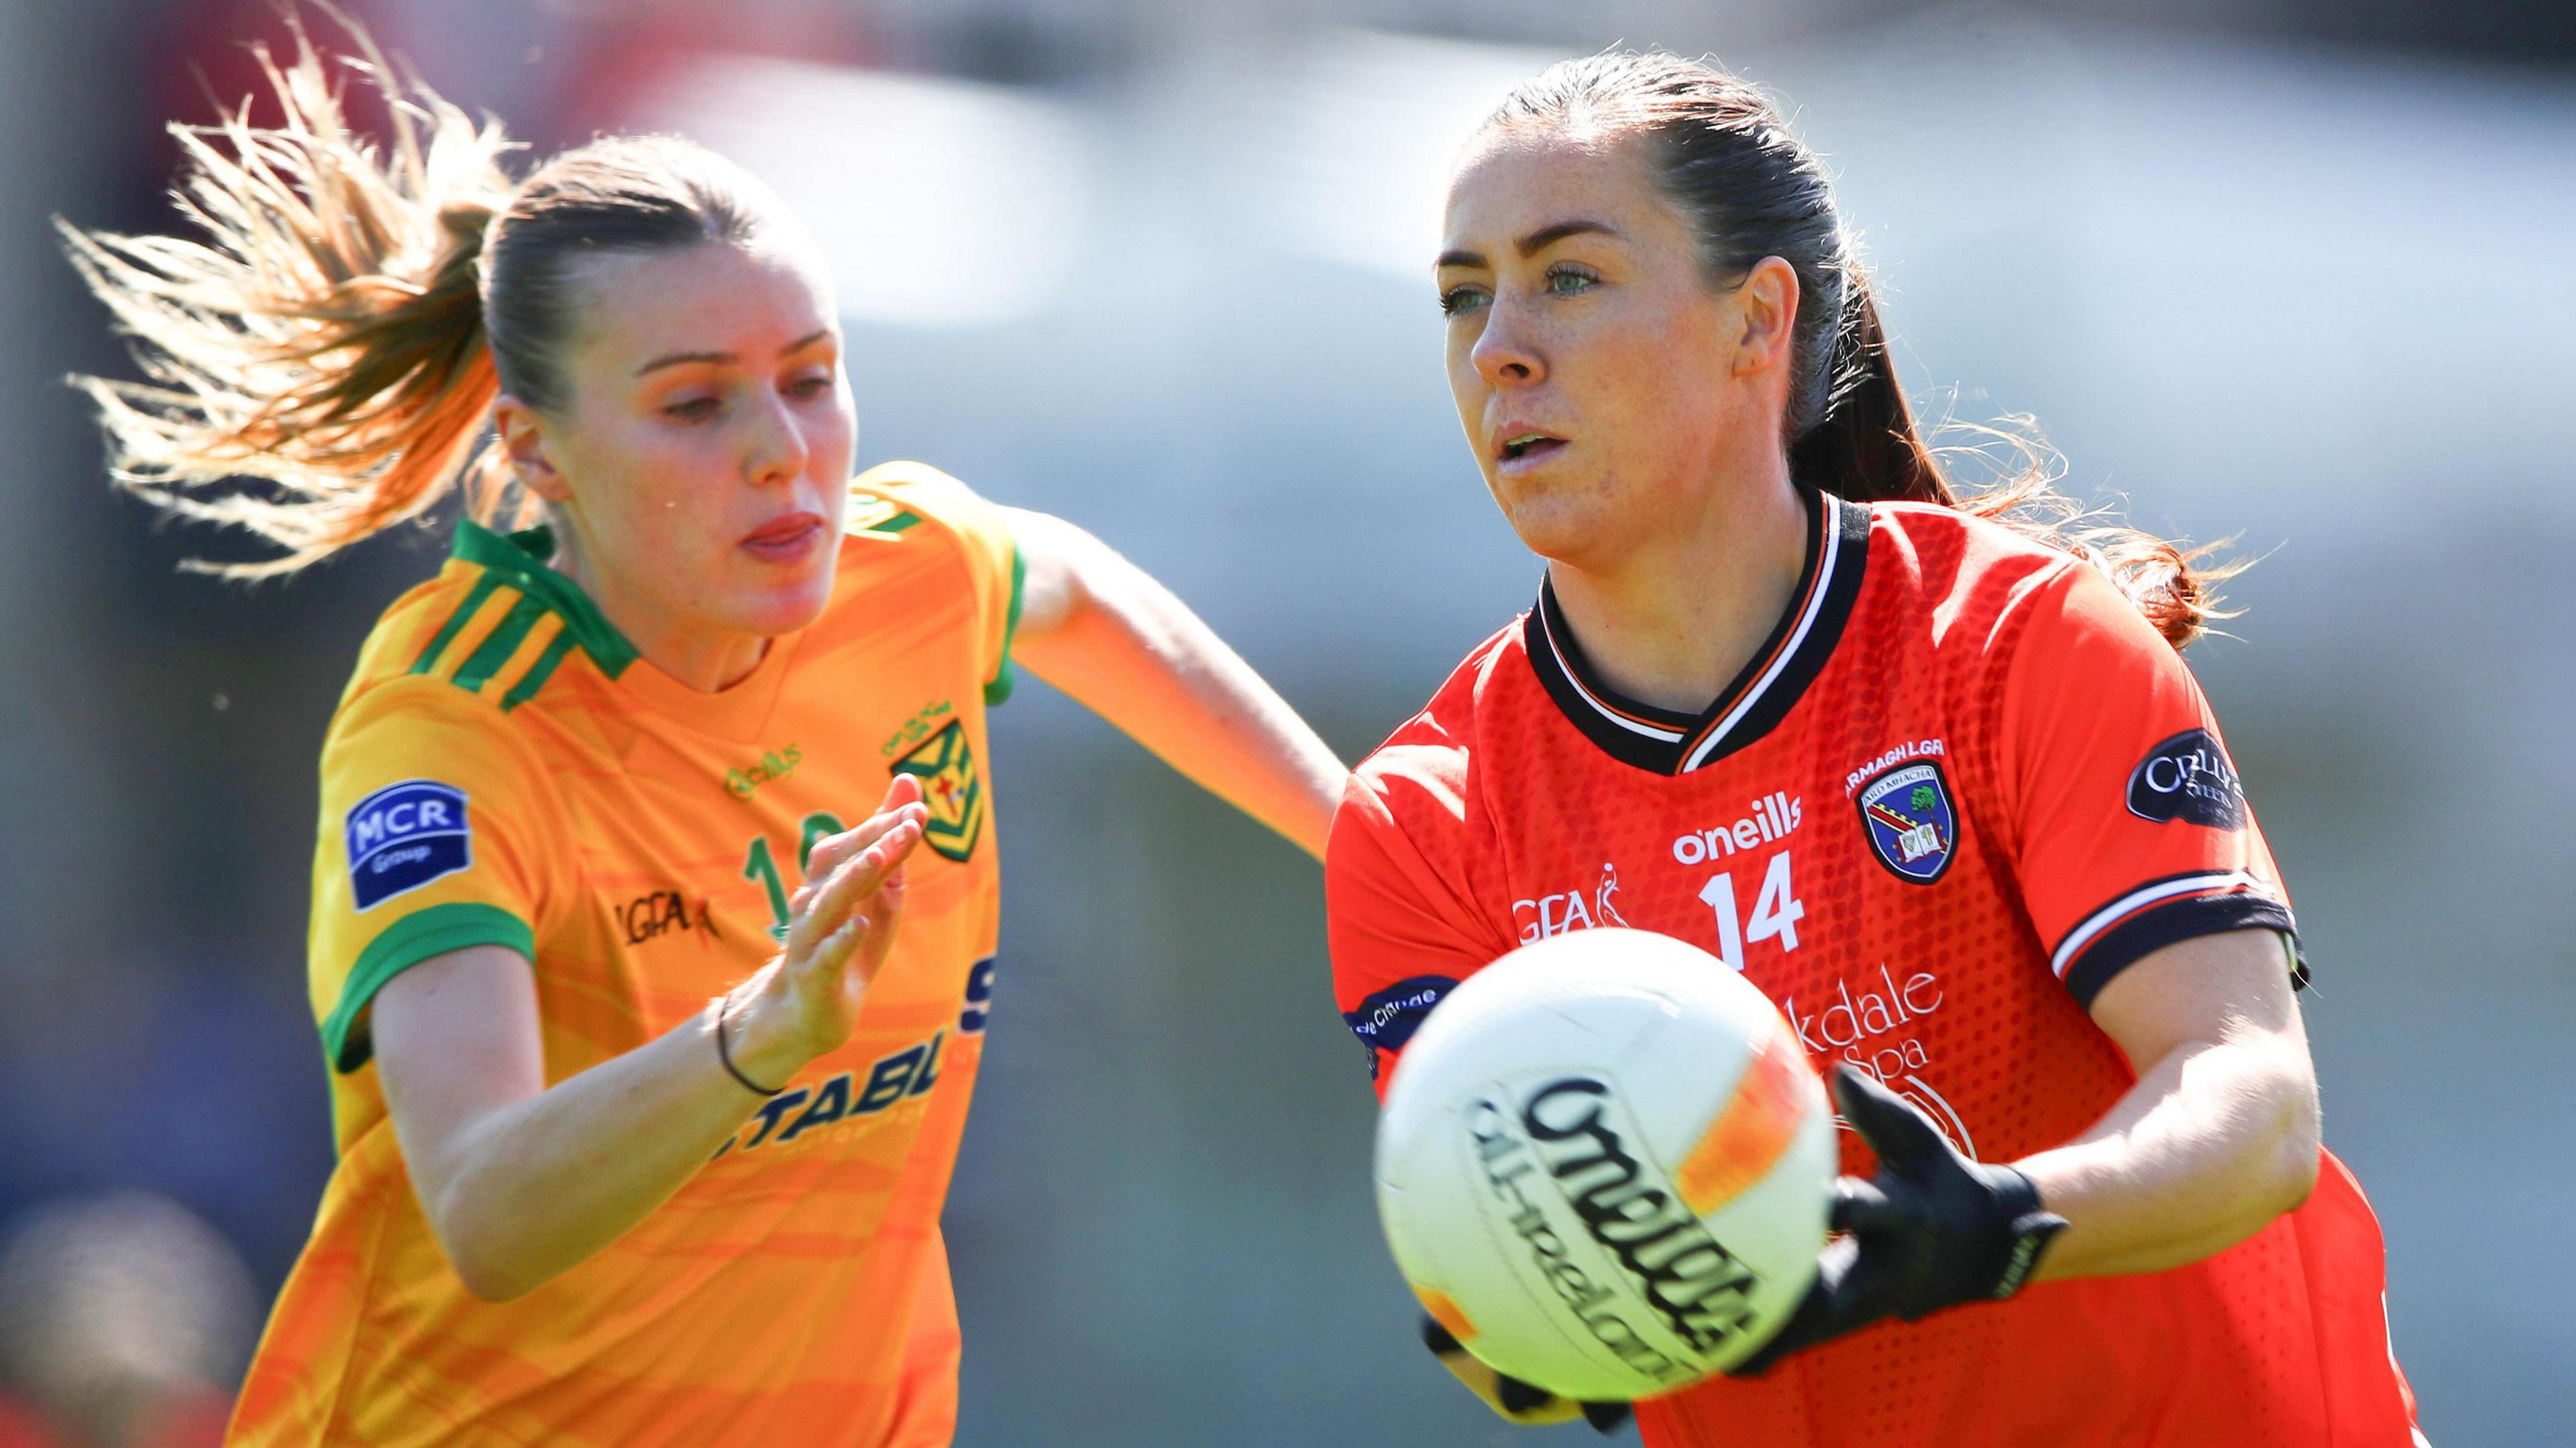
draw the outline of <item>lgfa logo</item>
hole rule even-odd
[[[1525,944],[1573,930],[1605,926],[1626,927],[1615,903],[1619,887],[1615,866],[1605,861],[1599,883],[1591,892],[1573,891],[1514,901],[1513,910],[1520,940]]]

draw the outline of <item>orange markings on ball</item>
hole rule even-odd
[[[1677,1173],[1677,1186],[1685,1203],[1695,1215],[1706,1216],[1767,1176],[1793,1141],[1803,1116],[1804,1090],[1812,1072],[1799,1048],[1782,1032],[1775,1033],[1752,1059],[1730,1098],[1690,1152]]]

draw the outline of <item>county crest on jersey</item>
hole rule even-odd
[[[1788,608],[1743,670],[1705,710],[1676,712],[1624,696],[1592,667],[1547,586],[1525,618],[1488,640],[1355,774],[1333,828],[1325,875],[1336,992],[1384,1090],[1412,1033],[1457,983],[1525,940],[1616,922],[1689,941],[1769,995],[1816,1066],[1853,1065],[1909,1100],[1970,1156],[2009,1162],[2086,1131],[2136,1078],[2087,1011],[2110,983],[2165,944],[2221,930],[2295,931],[2288,898],[2190,671],[2102,574],[2078,560],[1942,507],[1849,503],[1810,493],[1806,557]],[[2397,1398],[2383,1330],[2323,1303],[2297,1345],[2235,1329],[2257,1303],[2309,1302],[2308,1232],[2360,1244],[2336,1260],[2358,1282],[2377,1280],[2376,1224],[2337,1166],[2307,1208],[2208,1263],[2152,1276],[2047,1284],[2010,1303],[1872,1329],[1794,1358],[1758,1382],[1716,1382],[1640,1405],[1650,1445],[2047,1441],[2054,1414],[2079,1401],[2111,1421],[2157,1425],[2122,1444],[2326,1442],[2323,1377],[2356,1372]],[[1998,1355],[1986,1312],[2009,1317],[2011,1352]],[[1867,1149],[1844,1132],[1845,1170],[1867,1171]],[[1829,1425],[1878,1424],[1866,1440]]]

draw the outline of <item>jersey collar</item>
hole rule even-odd
[[[500,574],[505,582],[563,617],[566,632],[587,653],[606,678],[616,680],[638,657],[637,651],[576,584],[548,565],[556,548],[551,530],[542,525],[503,534],[460,516],[452,556]]]
[[[1606,753],[1633,766],[1672,776],[1704,767],[1765,737],[1797,702],[1833,651],[1858,595],[1868,551],[1870,512],[1862,505],[1809,491],[1806,557],[1791,602],[1753,657],[1707,709],[1690,715],[1630,700],[1597,679],[1563,617],[1550,582],[1543,582],[1538,604],[1524,617],[1524,651],[1543,685],[1569,720]]]

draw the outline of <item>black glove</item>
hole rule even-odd
[[[1610,1434],[1631,1417],[1630,1405],[1622,1402],[1577,1403],[1500,1372],[1474,1357],[1446,1327],[1427,1315],[1422,1319],[1421,1336],[1427,1348],[1464,1384],[1498,1414],[1513,1423],[1542,1424],[1570,1421],[1579,1415],[1601,1434]]]
[[[1831,1219],[1834,1230],[1851,1234],[1826,1247],[1814,1287],[1776,1338],[1731,1373],[1758,1376],[1784,1356],[1895,1315],[1911,1321],[1962,1303],[2010,1298],[2027,1282],[2049,1240],[2067,1223],[2043,1208],[2034,1184],[2015,1168],[1980,1164],[1957,1152],[1930,1119],[1867,1073],[1847,1063],[1838,1066],[1832,1085],[1840,1112],[1879,1157],[1879,1173],[1867,1181],[1845,1176],[1837,1181]]]

